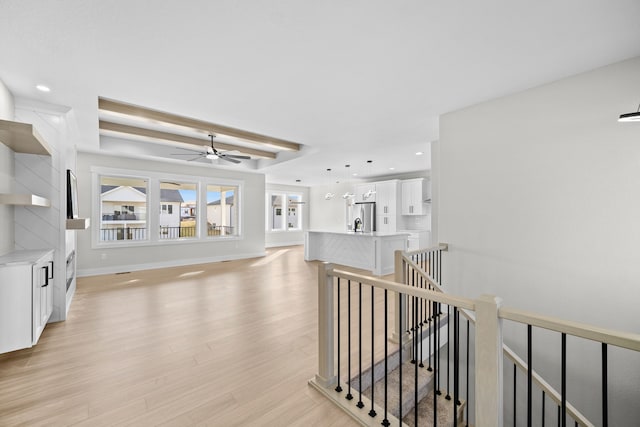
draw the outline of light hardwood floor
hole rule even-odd
[[[0,426],[74,425],[83,426],[119,425],[145,426],[149,425],[274,426],[353,426],[357,424],[307,384],[317,369],[317,263],[303,262],[303,247],[271,248],[265,258],[199,265],[78,279],[78,288],[66,322],[47,325],[38,345],[33,348],[0,355]]]

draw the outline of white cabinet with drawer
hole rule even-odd
[[[31,250],[33,251],[17,251],[0,257],[0,353],[7,352],[29,347],[36,344],[53,310],[53,250],[47,251]]]

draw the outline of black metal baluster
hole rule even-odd
[[[546,391],[542,390],[542,422],[541,426],[544,427],[545,425],[545,417],[546,419],[545,412],[545,392]]]
[[[450,383],[450,367],[451,361],[450,357],[451,341],[451,328],[450,307],[451,306],[447,305],[447,346],[446,367],[447,389],[447,393],[445,397],[446,400],[451,400],[450,391],[451,388]]]
[[[418,426],[418,363],[416,362],[414,366],[414,426]],[[417,309],[414,309],[414,329],[414,353],[417,359],[417,352],[418,338],[416,333],[419,329],[417,323]],[[414,308],[417,308],[418,301],[418,297],[413,297],[414,301]]]
[[[359,362],[359,399],[356,405],[359,408],[363,408],[364,404],[362,401],[362,284],[360,281],[359,286],[359,302],[358,306],[359,310],[359,323],[358,328],[359,332],[358,336],[359,340],[358,346],[359,346],[358,352]]]
[[[442,394],[440,386],[441,372],[440,347],[440,343],[441,331],[440,329],[441,325],[441,303],[437,303],[437,309],[435,321],[435,331],[434,350],[435,372],[437,385],[437,389],[436,394],[441,395]]]
[[[404,335],[405,334],[401,333],[399,339],[400,339],[399,346],[399,364],[398,368],[399,380],[399,403],[398,418],[402,420],[402,371],[403,359],[402,354],[404,339]],[[399,312],[398,314],[401,319],[403,315],[402,311],[403,301],[404,298],[402,294],[398,294],[399,299],[401,303],[398,306]]]
[[[561,411],[562,423],[562,427],[566,427],[566,334],[562,332],[562,356],[561,354],[562,360],[562,372],[561,374],[562,378],[562,382],[561,386],[562,390],[562,407]]]
[[[458,405],[460,404],[459,399],[459,347],[458,312],[458,308],[454,306],[453,310],[454,322],[454,357],[453,366],[454,370],[453,375],[453,383],[454,393],[453,397],[454,401],[453,408],[454,423],[454,427],[458,427],[458,419],[457,415]]]
[[[527,349],[528,364],[527,377],[527,426],[530,427],[532,426],[532,325],[527,325],[528,340]]]
[[[603,427],[608,427],[608,365],[607,344],[602,342],[602,415]]]
[[[516,401],[517,393],[517,383],[516,385],[517,378],[516,373],[517,375],[517,367],[515,363],[514,362],[513,369],[513,386],[514,390],[513,395],[513,425],[516,426],[517,415],[516,412],[516,405],[517,399]]]
[[[466,412],[467,412],[465,425],[468,427],[469,417],[469,399],[470,401],[469,394],[469,356],[470,352],[469,348],[470,340],[470,323],[467,318],[466,325],[467,323],[466,346],[466,400],[467,398],[466,405]]]
[[[352,281],[348,280],[348,394],[344,397],[348,400],[352,400],[353,396],[351,392],[351,332],[351,282]]]
[[[428,366],[427,371],[432,372],[433,371],[431,363],[432,354],[431,353],[431,335],[433,335],[433,330],[432,317],[431,312],[432,314],[432,304],[430,299],[428,302],[427,300],[428,310],[428,316],[427,321],[429,329],[429,336],[427,341],[428,343]],[[431,290],[431,286],[429,282],[428,285],[429,290]]]
[[[557,415],[558,415],[557,419],[558,417],[558,427],[561,427],[561,406],[558,406]]]
[[[418,357],[420,367],[424,367],[423,358],[423,342],[422,338],[423,336],[424,314],[424,305],[426,301],[422,298],[419,299],[420,309],[420,320],[419,325],[420,329],[419,338],[420,336],[419,347],[419,359]],[[422,290],[424,284],[422,275],[420,275],[420,287]]]
[[[381,424],[385,427],[389,427],[390,423],[387,417],[388,411],[388,337],[388,291],[386,288],[384,291],[384,353],[385,351],[384,365],[384,418]]]
[[[437,384],[438,374],[438,345],[435,343],[438,338],[438,322],[437,318],[434,313],[433,324],[435,328],[433,335],[433,366],[435,370],[434,374],[436,378],[432,378],[431,381],[433,381],[433,424],[435,427],[438,423],[438,395],[441,394]],[[438,308],[437,304],[434,300],[433,305],[433,312],[435,313]]]
[[[340,326],[341,313],[340,296],[340,279],[338,276],[337,281],[337,385],[335,389],[336,392],[341,392],[342,388],[340,384],[340,372],[341,352],[340,341],[341,343]]]
[[[375,372],[374,341],[374,336],[375,338],[374,329],[374,311],[375,313],[374,304],[374,288],[375,287],[371,286],[371,408],[369,412],[369,416],[374,417],[377,415],[374,409],[374,398],[375,380],[374,376]]]

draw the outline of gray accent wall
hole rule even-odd
[[[205,177],[215,179],[243,181],[242,208],[242,237],[238,239],[223,239],[206,242],[185,242],[152,246],[109,248],[93,247],[91,236],[93,229],[77,232],[78,256],[78,275],[81,276],[129,271],[152,268],[264,256],[265,250],[264,211],[265,189],[264,174],[240,172],[229,169],[218,169],[209,166],[172,162],[163,162],[140,158],[130,158],[84,152],[78,152],[77,171],[79,207],[79,216],[92,218],[91,228],[100,227],[99,223],[95,223],[92,213],[92,198],[99,197],[96,193],[97,189],[92,188],[92,168],[114,168],[137,171],[142,175],[147,171],[155,174],[162,173],[185,176]],[[149,212],[153,213],[153,207],[149,207]]]

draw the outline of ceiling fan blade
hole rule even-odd
[[[199,155],[199,156],[194,157],[190,159],[186,159],[186,161],[192,161],[200,159],[204,157],[203,155]]]
[[[241,163],[240,160],[237,160],[228,156],[223,155],[219,155],[219,159],[220,159],[237,164]]]
[[[174,156],[193,156],[193,154],[191,153],[172,153],[169,155]],[[200,156],[204,155],[201,152]]]

